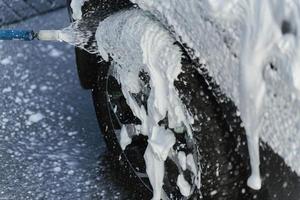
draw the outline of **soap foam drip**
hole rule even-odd
[[[174,82],[181,71],[181,60],[182,54],[180,48],[174,45],[175,41],[161,24],[148,14],[138,9],[131,9],[131,10],[119,12],[107,18],[100,23],[96,33],[96,37],[99,51],[103,58],[107,59],[112,56],[114,64],[114,75],[122,87],[122,91],[128,104],[133,112],[133,114],[141,120],[141,134],[148,136],[148,145],[144,155],[146,166],[146,170],[151,184],[153,188],[153,200],[160,200],[163,192],[162,189],[165,169],[164,164],[176,140],[173,132],[158,123],[168,115],[168,128],[177,128],[185,126],[191,138],[192,136],[190,125],[191,123],[189,114],[181,102],[174,85]],[[132,94],[140,92],[142,84],[138,74],[142,71],[146,72],[150,78],[150,84],[151,90],[147,102],[147,112],[144,106],[140,106],[136,101]]]
[[[77,20],[81,20],[82,18],[82,6],[85,5],[83,4],[89,0],[72,0],[70,6],[72,10],[72,15],[73,19]]]

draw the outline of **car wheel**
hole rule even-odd
[[[246,187],[246,183],[248,172],[248,160],[243,157],[238,149],[242,142],[239,134],[235,132],[226,120],[223,106],[218,103],[217,98],[213,92],[215,88],[211,88],[204,76],[199,72],[202,68],[192,63],[186,53],[182,61],[182,72],[174,84],[183,103],[186,107],[194,116],[194,124],[192,124],[194,138],[188,137],[186,131],[170,130],[176,135],[176,143],[173,147],[165,164],[165,173],[163,190],[165,194],[165,198],[176,199],[196,199],[200,198],[209,199],[239,199],[239,194],[242,189]],[[112,71],[114,66],[108,63],[105,67],[101,66],[98,70],[96,87],[93,90],[94,102],[101,128],[109,149],[122,158],[122,162],[127,163],[128,170],[136,176],[138,181],[150,191],[152,190],[146,171],[146,167],[144,159],[144,155],[147,145],[147,137],[134,133],[140,130],[135,129],[141,122],[134,115],[127,103],[120,84],[114,77]],[[147,91],[150,90],[148,82],[149,76],[141,70],[140,79],[144,84],[144,88],[143,92],[134,95],[137,101],[141,104],[145,104],[147,97]],[[187,195],[183,195],[178,186],[177,181],[180,174],[191,185],[191,192]],[[126,128],[127,131],[132,140],[131,144],[122,150],[120,141],[122,128]],[[183,155],[186,159],[192,160],[196,164],[186,167],[182,167],[178,158]]]

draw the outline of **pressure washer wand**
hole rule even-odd
[[[33,32],[35,31],[29,30],[0,30],[0,40],[21,40],[30,41],[36,38],[36,33]]]
[[[39,32],[35,32],[32,30],[0,30],[0,40],[16,40],[31,41],[35,39],[47,41],[63,41],[70,42],[72,41],[67,41],[74,39],[72,36],[68,35],[60,30],[40,30]]]

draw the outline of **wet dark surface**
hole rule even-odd
[[[22,21],[27,18],[51,11],[51,10],[55,10],[66,6],[66,4],[65,0],[0,0],[0,26],[9,24]]]
[[[115,161],[111,155],[107,153],[105,145],[99,130],[92,102],[90,91],[81,89],[77,76],[73,47],[62,43],[44,42],[37,41],[31,42],[5,41],[0,43],[0,138],[0,199],[10,200],[37,199],[129,199],[133,196],[130,191],[124,189],[122,180],[119,176],[119,168],[114,166]],[[62,28],[68,24],[67,10],[64,9],[33,18],[14,25],[13,28],[44,29]]]

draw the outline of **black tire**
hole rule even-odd
[[[175,83],[175,85],[178,90],[182,100],[189,110],[195,117],[194,130],[200,130],[198,131],[194,131],[194,137],[199,148],[201,157],[200,162],[202,167],[201,182],[201,190],[202,194],[205,199],[238,199],[238,195],[241,188],[245,187],[245,183],[247,175],[246,162],[238,152],[237,150],[239,145],[238,138],[234,131],[230,129],[229,125],[224,117],[225,113],[221,106],[218,102],[213,92],[218,88],[213,88],[207,84],[207,82],[199,72],[200,69],[193,65],[191,60],[187,56],[183,62],[183,73],[179,75],[179,79]]]
[[[198,71],[198,69],[187,56],[182,60],[183,68],[183,73],[180,74],[175,84],[183,103],[197,119],[193,125],[195,141],[200,151],[200,155],[199,159],[201,164],[202,171],[201,180],[201,194],[195,194],[194,198],[201,196],[205,199],[229,199],[233,200],[238,199],[241,189],[246,187],[246,182],[248,173],[247,168],[247,159],[243,159],[242,155],[240,155],[238,149],[240,142],[238,134],[230,129],[228,123],[224,117],[224,113],[222,107],[217,101],[213,93],[214,90],[209,86],[203,76]],[[97,86],[93,91],[93,96],[97,114],[102,131],[109,147],[116,155],[120,155],[124,154],[120,147],[115,131],[117,125],[116,124],[115,114],[110,106],[107,88],[112,86],[108,85],[108,78],[109,64],[104,68],[102,65],[98,72]],[[132,118],[129,109],[127,118]],[[125,153],[125,162],[131,161],[127,159]]]

